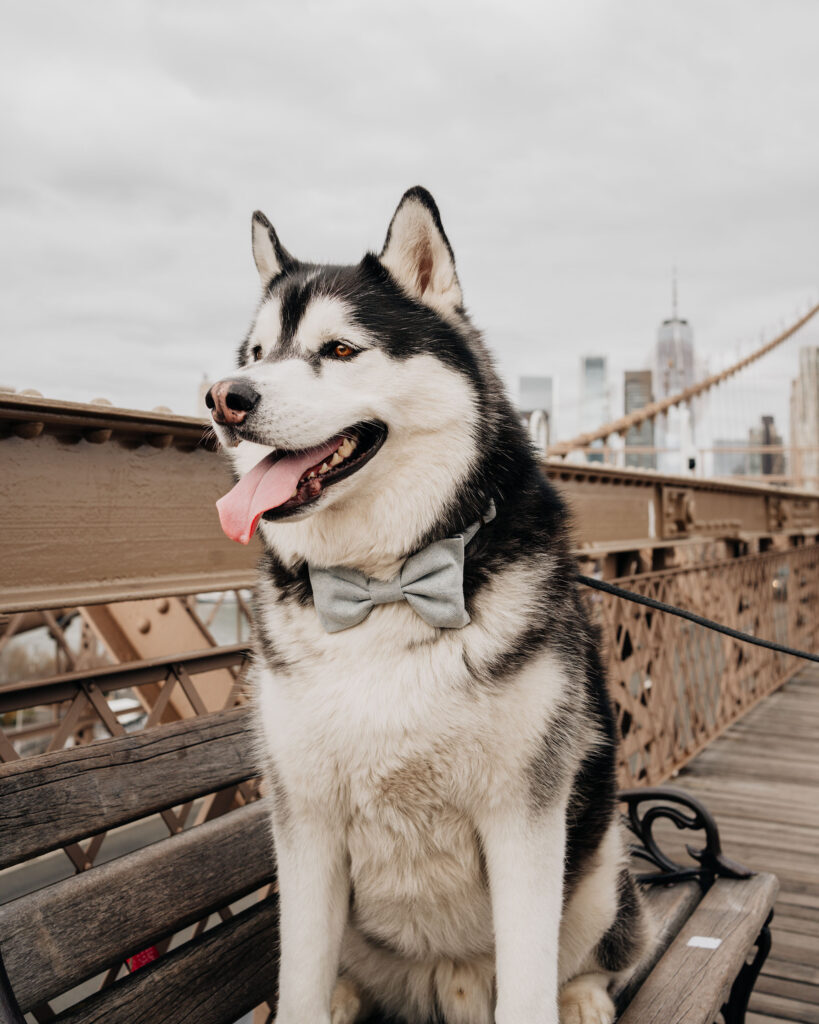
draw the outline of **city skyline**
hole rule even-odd
[[[797,375],[789,382],[790,414],[781,433],[775,415],[746,405],[738,421],[735,415],[728,433],[722,433],[727,394],[742,374],[770,355],[767,344],[746,355],[752,360],[738,371],[727,366],[728,376],[692,400],[673,405],[669,410],[630,428],[624,435],[617,430],[578,449],[557,445],[562,455],[585,461],[709,477],[734,476],[764,477],[802,487],[815,487],[819,478],[819,346],[799,346]],[[627,370],[622,375],[623,412],[627,414],[644,409],[657,400],[675,397],[706,377],[707,366],[695,350],[693,329],[685,319],[678,316],[675,281],[672,316],[661,323],[650,358],[653,369]],[[587,354],[580,359],[581,379],[580,425],[582,434],[595,433],[595,424],[617,427],[609,410],[619,382],[609,378],[607,356]],[[548,454],[549,445],[570,439],[548,431],[554,415],[553,394],[557,393],[557,380],[550,377],[522,377],[519,381],[519,408],[528,430],[538,449]],[[799,324],[788,325],[790,337],[772,340],[778,348],[799,335]],[[803,319],[810,323],[817,312],[814,306]]]

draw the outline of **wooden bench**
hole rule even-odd
[[[0,765],[0,870],[66,847],[81,864],[81,840],[220,791],[246,787],[224,814],[0,905],[0,1024],[18,1024],[26,1018],[63,1024],[168,1024],[195,1019],[198,1024],[232,1024],[259,1004],[275,1000],[277,925],[274,864],[264,806],[257,802],[246,709],[238,708],[139,733]],[[616,992],[622,1024],[713,1024],[721,1011],[727,1024],[739,1024],[769,943],[767,927],[778,884],[772,875],[751,875],[722,858],[716,829],[703,808],[672,790],[641,790],[623,794],[641,860],[650,860],[654,882],[645,880],[646,896],[659,926],[649,959]],[[670,820],[679,827],[705,829],[707,844],[690,867],[680,867],[663,853],[655,838],[655,827]],[[157,947],[163,953],[152,962],[114,981],[125,960]],[[106,973],[106,984],[72,1003],[63,994]],[[218,923],[189,937],[185,929],[216,916]]]

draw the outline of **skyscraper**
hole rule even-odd
[[[590,355],[581,358],[580,415],[580,433],[593,431],[611,420],[608,379],[608,365],[606,356]],[[603,454],[586,453],[587,462],[603,462]]]
[[[782,476],[785,472],[784,456],[781,451],[754,452],[749,459],[748,473],[752,475],[771,475]],[[782,448],[783,438],[777,433],[773,415],[761,415],[760,424],[749,429],[749,447],[753,448],[766,447]]]
[[[629,447],[654,447],[654,422],[646,419],[642,424],[630,428],[625,439],[626,452],[625,459],[626,466],[645,468],[656,468],[656,453],[638,452],[629,453]],[[625,371],[624,386],[624,410],[626,414],[640,409],[654,401],[652,385],[652,374],[650,370],[641,370],[637,371]]]
[[[661,324],[658,330],[653,359],[653,390],[656,401],[677,393],[694,384],[696,378],[693,333],[690,323],[678,316],[676,270],[672,284],[672,316]],[[657,448],[677,449],[658,455],[657,467],[668,472],[679,472],[686,469],[686,455],[692,451],[695,425],[693,408],[675,407],[656,420],[655,441]]]
[[[804,482],[808,487],[819,488],[819,450],[798,451],[799,448],[819,446],[819,347],[802,347],[799,351],[799,372],[791,387],[790,412],[790,443],[792,447],[792,461],[791,473],[796,479],[797,483]]]
[[[654,355],[654,379],[655,395],[658,400],[679,392],[695,383],[693,333],[689,322],[676,316],[663,322],[659,327]]]
[[[660,400],[691,386],[695,381],[695,367],[693,337],[693,331],[688,321],[678,316],[677,288],[676,269],[672,281],[672,316],[662,322],[658,330],[654,354],[653,390],[656,399]]]

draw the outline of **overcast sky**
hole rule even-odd
[[[229,369],[258,293],[249,242],[249,213],[259,206],[272,219],[286,247],[304,259],[352,262],[381,243],[395,205],[406,187],[421,182],[434,193],[455,251],[467,303],[513,385],[520,373],[557,374],[561,390],[560,432],[572,431],[581,353],[607,353],[617,385],[622,369],[645,367],[658,324],[670,311],[670,266],[679,266],[681,312],[692,322],[698,351],[714,368],[816,298],[819,281],[819,60],[819,4],[812,0],[610,0],[606,2],[310,2],[77,2],[7,4],[0,44],[2,159],[0,166],[0,250],[3,268],[0,383],[79,401],[104,396],[119,405],[193,413],[201,374],[217,376]],[[795,371],[795,342],[756,376],[754,400],[785,418],[788,379]],[[819,328],[810,328],[799,342],[819,344]]]

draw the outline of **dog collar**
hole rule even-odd
[[[370,578],[355,570],[344,567],[320,568],[308,566],[315,606],[320,622],[327,632],[332,633],[344,630],[362,622],[376,605],[406,601],[425,622],[437,628],[461,628],[471,621],[465,607],[463,588],[463,575],[465,548],[482,526],[496,517],[495,503],[490,501],[489,507],[482,517],[461,533],[433,543],[406,559],[397,575],[387,582]]]

